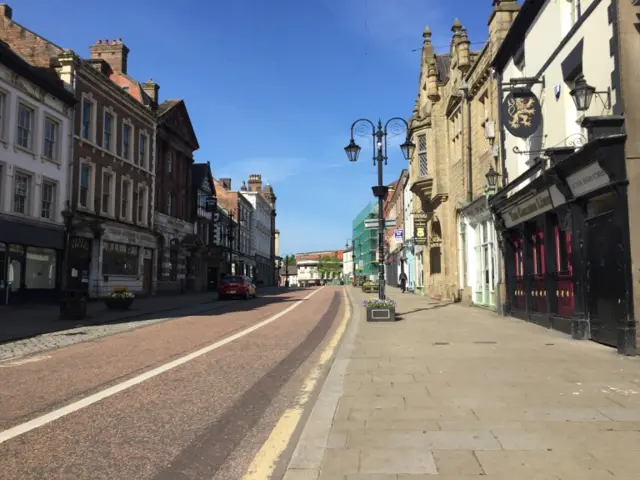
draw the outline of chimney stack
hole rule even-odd
[[[91,58],[94,59],[100,59],[106,61],[114,72],[119,73],[127,74],[127,62],[129,50],[121,39],[113,40],[110,41],[108,40],[97,40],[96,44],[90,46]]]
[[[258,192],[262,191],[262,182],[261,175],[259,174],[253,174],[249,175],[249,180],[248,184],[249,188],[249,191],[254,192]]]
[[[12,20],[12,8],[7,4],[0,4],[0,16],[1,16],[8,19],[8,20]]]
[[[142,83],[142,89],[146,95],[150,97],[153,103],[157,105],[159,98],[159,92],[160,86],[156,83],[150,78],[146,83]]]
[[[222,178],[218,180],[227,191],[231,191],[231,179],[229,178]]]

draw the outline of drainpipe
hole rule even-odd
[[[473,199],[473,190],[472,167],[472,128],[471,109],[471,105],[470,96],[467,88],[465,92],[465,98],[467,106],[467,126],[468,130],[467,139],[467,148],[468,152],[467,159],[467,172],[468,176],[467,191],[467,201],[472,203]]]
[[[502,112],[501,107],[503,96],[502,80],[503,76],[502,72],[498,72],[496,82],[497,82],[498,104],[497,114],[499,127],[498,139],[499,143],[498,153],[502,178],[502,188],[506,187],[508,180],[508,174],[506,165],[505,150],[505,130],[502,121]],[[503,271],[503,258],[505,251],[504,238],[499,238],[502,233],[494,229],[498,242],[498,246],[503,245],[502,250],[497,256],[497,273],[496,278],[498,286],[496,296],[496,306],[497,312],[501,315],[505,315],[502,297]]]

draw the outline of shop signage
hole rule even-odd
[[[402,240],[403,238],[404,233],[403,229],[396,229],[394,232],[394,238],[398,240]]]
[[[214,197],[207,197],[205,201],[205,208],[207,212],[215,212],[217,208],[217,199]]]
[[[540,103],[535,94],[529,90],[510,91],[502,103],[501,110],[504,127],[514,136],[520,138],[528,138],[536,132],[540,125],[542,119],[542,115]]]
[[[474,224],[478,222],[479,217],[484,213],[488,213],[487,197],[483,195],[483,196],[472,202],[467,207],[463,209],[463,214],[468,220],[470,224]]]
[[[424,218],[414,218],[414,239],[415,245],[427,245],[427,237],[426,233],[427,227],[427,220]]]
[[[545,189],[532,198],[525,201],[513,207],[504,214],[505,227],[509,228],[517,224],[521,223],[553,208],[553,204],[551,196],[548,190]]]
[[[568,176],[567,181],[573,195],[577,197],[585,194],[606,185],[610,184],[610,179],[606,172],[601,168],[597,161],[588,166]]]

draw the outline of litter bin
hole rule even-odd
[[[68,290],[64,292],[60,307],[60,320],[81,320],[86,317],[87,305],[87,293],[79,290]]]

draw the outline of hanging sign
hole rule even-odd
[[[217,208],[217,199],[214,197],[207,197],[205,201],[205,207],[207,212],[215,212]]]
[[[394,234],[394,238],[397,240],[401,240],[403,239],[404,233],[403,229],[395,229]]]
[[[415,245],[427,245],[427,237],[426,233],[427,227],[427,220],[424,218],[414,218],[414,239]]]
[[[505,226],[508,228],[537,216],[538,215],[552,209],[554,207],[551,195],[547,189],[546,189],[529,199],[513,207],[504,214],[504,218]]]
[[[503,123],[506,130],[514,136],[520,138],[527,138],[534,134],[540,126],[542,118],[542,114],[540,102],[534,93],[529,90],[510,91],[503,101],[501,106]]]
[[[594,162],[588,166],[572,174],[567,177],[567,182],[574,196],[578,197],[599,188],[609,184],[610,183],[610,179],[606,172],[601,168],[598,162]]]

